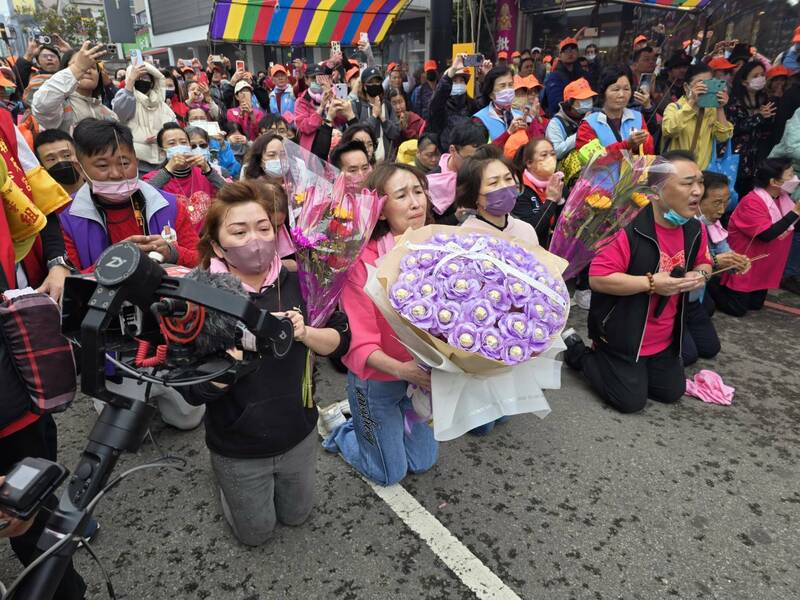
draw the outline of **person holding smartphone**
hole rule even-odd
[[[715,140],[720,143],[724,143],[732,136],[734,128],[727,118],[725,110],[729,97],[727,91],[721,90],[715,94],[719,107],[704,108],[698,105],[700,97],[708,92],[706,82],[711,79],[711,71],[705,63],[697,63],[688,68],[684,85],[684,96],[677,101],[669,104],[665,109],[662,124],[662,135],[665,142],[669,141],[671,151],[679,149],[691,151],[695,156],[700,169],[706,169],[711,160]]]

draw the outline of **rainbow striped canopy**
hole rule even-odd
[[[214,4],[209,33],[211,40],[275,45],[312,46],[328,45],[332,41],[338,41],[346,45],[356,45],[362,31],[368,32],[371,43],[380,43],[388,31],[396,16],[409,4],[411,0],[216,0]]]
[[[699,10],[705,8],[712,0],[613,0],[625,3],[648,5],[654,5],[668,8],[672,8],[686,10]]]

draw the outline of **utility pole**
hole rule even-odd
[[[452,49],[451,41],[452,29],[453,0],[431,0],[431,41],[430,54],[431,58],[437,61],[442,71],[451,55]]]

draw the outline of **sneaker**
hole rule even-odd
[[[800,296],[800,276],[791,276],[783,279],[780,284],[780,288],[787,291]]]
[[[567,347],[568,348],[575,345],[577,343],[582,343],[582,339],[579,335],[574,328],[570,328],[563,331],[561,335],[562,339]]]
[[[569,328],[562,333],[561,337],[567,347],[563,354],[564,362],[573,369],[578,371],[582,370],[581,363],[583,356],[587,351],[586,347],[581,337],[577,333],[574,328]]]
[[[590,288],[585,290],[576,290],[574,293],[574,299],[577,305],[580,309],[589,311],[590,306],[591,296],[591,292]]]
[[[318,408],[319,417],[317,424],[318,432],[323,439],[325,438],[339,426],[345,423],[347,420],[339,407],[338,402],[329,406]]]

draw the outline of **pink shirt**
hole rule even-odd
[[[657,318],[655,312],[661,296],[653,295],[650,300],[646,324],[639,356],[650,356],[666,350],[673,341],[673,335],[679,303],[679,295],[670,296],[663,311]],[[609,244],[603,247],[591,262],[589,275],[598,277],[627,272],[630,260],[630,245],[625,230],[620,230]],[[686,267],[683,230],[681,227],[669,228],[656,224],[656,236],[661,252],[658,272],[669,272],[676,266]],[[712,264],[708,249],[705,228],[701,228],[701,244],[695,263],[690,270],[704,264]]]
[[[791,209],[792,203],[774,204],[771,217],[769,208],[762,197],[754,190],[743,197],[732,213],[728,226],[728,242],[732,250],[751,258],[764,254],[770,255],[753,263],[749,271],[742,274],[727,272],[722,274],[721,283],[734,291],[747,292],[778,288],[791,250],[793,230],[788,230],[772,241],[762,241],[755,236],[767,229]]]
[[[429,192],[434,211],[441,216],[453,203],[455,199],[456,184],[457,172],[448,169],[448,164],[451,154],[445,153],[440,158],[439,165],[441,172],[427,175]]]
[[[413,358],[398,340],[396,335],[364,290],[367,279],[366,265],[374,265],[379,256],[378,241],[372,239],[363,250],[359,259],[349,271],[340,302],[341,307],[348,316],[352,336],[349,351],[341,360],[358,378],[382,381],[397,381],[392,376],[367,366],[367,359],[373,352],[380,350],[391,357],[402,362],[409,362]]]
[[[506,228],[501,231],[506,234],[510,235],[514,238],[530,243],[539,245],[538,237],[534,228],[528,223],[512,216],[508,214]],[[464,226],[485,230],[489,234],[498,233],[499,229],[491,224],[484,221],[472,215],[470,215],[463,223]]]

